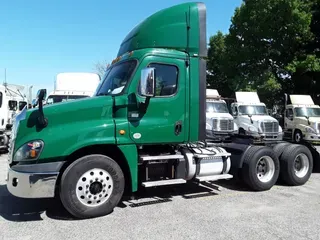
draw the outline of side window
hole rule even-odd
[[[238,107],[237,106],[233,106],[232,116],[233,114],[233,116],[237,116],[238,114]]]
[[[17,109],[17,101],[11,100],[8,102],[9,108],[9,110],[14,111],[18,110]]]
[[[175,94],[177,90],[178,78],[178,69],[176,66],[172,65],[162,64],[156,63],[152,63],[147,67],[152,67],[156,69],[155,71],[156,77],[156,92],[155,96],[170,96]]]
[[[28,103],[24,101],[20,101],[19,104],[19,111],[22,111],[23,109],[27,104]]]
[[[291,109],[287,109],[286,112],[286,117],[288,118],[292,118],[293,116],[293,110]]]

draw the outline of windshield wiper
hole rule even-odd
[[[108,93],[100,93],[95,96],[106,96],[110,94]]]

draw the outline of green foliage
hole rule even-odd
[[[219,32],[210,38],[208,54],[208,84],[216,88],[226,96],[231,96],[235,90],[257,90],[262,101],[271,104],[281,100],[284,92],[297,93],[304,91],[320,91],[320,82],[315,80],[319,77],[320,67],[320,0],[270,0],[266,1],[258,0],[244,0],[240,7],[236,8],[232,18],[228,35]],[[302,82],[307,83],[304,88]]]

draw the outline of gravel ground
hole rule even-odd
[[[211,239],[288,239],[292,240],[299,239],[320,239],[320,173],[314,173],[308,183],[299,187],[291,187],[276,185],[270,191],[262,192],[250,192],[243,186],[230,181],[218,181],[214,185],[198,186],[194,184],[182,185],[175,187],[164,187],[139,194],[137,200],[124,201],[108,216],[87,220],[73,220],[63,209],[60,204],[50,199],[34,200],[26,200],[15,198],[8,193],[5,183],[6,167],[6,155],[1,155],[0,160],[0,239],[67,239]]]

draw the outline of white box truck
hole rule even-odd
[[[236,102],[231,104],[231,108],[232,114],[238,127],[240,135],[249,135],[257,139],[264,140],[283,140],[283,132],[281,127],[276,119],[267,114],[266,105],[260,101],[257,92],[242,92],[240,91],[235,93],[236,97]]]
[[[98,74],[93,73],[81,72],[69,72],[65,73],[59,73],[56,78],[55,82],[54,91],[49,94],[46,100],[46,104],[50,104],[62,102],[72,100],[93,96],[94,93],[100,82],[100,78]]]
[[[315,104],[313,100],[310,95],[289,95],[289,100],[286,93],[285,98],[285,106],[284,127],[285,137],[290,139],[297,143],[299,143],[304,140],[304,141],[315,142],[320,142],[320,106]]]

